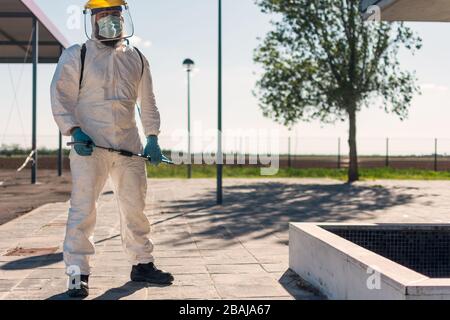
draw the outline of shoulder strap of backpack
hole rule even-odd
[[[141,62],[142,68],[141,77],[143,76],[144,72],[145,65],[144,60],[144,58],[142,52],[136,47],[134,47],[137,52],[139,55]]]
[[[81,88],[84,72],[85,63],[87,47],[86,48],[86,44],[83,44],[81,50],[81,65],[80,82],[79,81],[80,88]]]

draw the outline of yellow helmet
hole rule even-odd
[[[126,1],[122,0],[90,0],[85,4],[85,9],[90,9],[88,10],[97,9],[106,8],[118,6],[127,6],[127,5]]]

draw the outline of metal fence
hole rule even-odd
[[[305,168],[346,168],[349,162],[348,155],[349,150],[346,138],[340,137],[314,137],[294,136],[244,135],[240,136],[224,135],[224,154],[242,156],[247,159],[254,155],[267,154],[280,156],[280,167]],[[383,167],[402,168],[412,168],[434,170],[450,170],[450,138],[397,138],[393,137],[383,138],[359,137],[358,142],[358,151],[360,166],[364,168],[379,168]],[[216,149],[216,139],[215,135],[205,136],[192,136],[192,154],[213,154]],[[159,140],[163,149],[180,153],[187,153],[187,136],[168,136],[162,135]],[[6,136],[3,140],[4,145],[0,149],[16,144],[20,147],[26,149],[31,147],[25,143],[30,141],[29,137],[17,136]],[[38,144],[39,148],[56,149],[58,144],[58,136],[38,136]],[[63,145],[70,140],[65,137]]]

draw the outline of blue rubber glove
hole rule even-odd
[[[162,153],[160,147],[158,143],[158,137],[156,136],[151,136],[147,137],[147,144],[144,150],[144,155],[151,158],[151,164],[155,165],[155,166],[159,165],[162,161]]]
[[[91,156],[93,152],[93,148],[95,145],[92,139],[87,135],[79,128],[77,128],[72,132],[72,137],[74,142],[83,142],[91,144],[89,145],[78,144],[74,145],[74,148],[77,154],[81,156]]]

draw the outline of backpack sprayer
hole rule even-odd
[[[137,157],[145,159],[150,162],[151,162],[151,160],[150,156],[146,156],[142,154],[136,154],[132,152],[124,150],[119,150],[112,148],[104,147],[95,145],[95,144],[84,142],[69,142],[66,146],[83,145],[90,147],[89,146],[100,149],[105,150],[109,152],[118,154],[122,156],[129,157]],[[173,161],[162,155],[162,162],[166,164],[173,165],[175,165]]]

